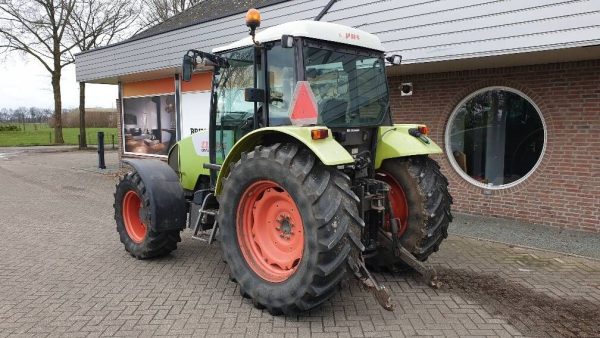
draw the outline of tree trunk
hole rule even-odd
[[[52,74],[52,85],[54,97],[54,125],[55,135],[54,144],[64,144],[62,129],[62,103],[61,96],[60,79],[61,77],[60,68],[55,70]]]
[[[80,132],[79,147],[83,149],[87,148],[86,129],[85,114],[85,82],[79,82],[79,128]]]

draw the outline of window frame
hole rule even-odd
[[[455,107],[451,113],[446,123],[444,134],[445,151],[448,159],[452,167],[464,180],[473,185],[482,189],[499,191],[514,187],[526,181],[539,167],[545,155],[547,146],[548,132],[546,121],[538,105],[526,94],[514,88],[503,86],[488,86],[477,90],[464,97]],[[544,135],[543,146],[539,157],[535,164],[524,176],[513,182],[496,186],[482,183],[474,179],[470,176],[459,166],[454,157],[451,147],[451,142],[450,137],[451,127],[460,109],[463,105],[474,97],[480,94],[492,90],[500,90],[509,92],[518,95],[529,102],[537,112],[542,124]]]

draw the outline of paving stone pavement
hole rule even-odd
[[[211,246],[191,239],[189,230],[185,231],[182,242],[174,253],[162,259],[137,261],[124,251],[115,231],[112,204],[115,176],[86,170],[95,164],[95,152],[32,153],[27,151],[0,158],[0,337],[11,336],[236,336],[285,337],[302,336],[323,337],[436,336],[455,337],[478,336],[600,336],[600,261],[503,245],[451,235],[431,261],[439,271],[443,287],[437,290],[425,286],[416,274],[409,272],[375,274],[392,292],[397,308],[393,313],[383,310],[370,295],[351,280],[342,285],[338,294],[320,308],[300,316],[273,317],[266,312],[255,309],[249,301],[240,297],[235,283],[228,281],[228,267],[222,262],[219,244]],[[116,153],[108,153],[107,163],[116,164]]]

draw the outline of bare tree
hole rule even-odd
[[[65,35],[67,26],[76,4],[76,0],[0,0],[0,48],[9,52],[18,52],[29,55],[41,63],[51,75],[51,82],[54,99],[54,111],[55,143],[60,144],[64,143],[61,117],[62,105],[60,81],[63,68],[73,63],[72,52],[77,46],[77,41],[69,41]]]
[[[165,21],[175,15],[182,12],[203,0],[143,0],[145,10],[143,16],[144,25],[152,26]]]
[[[68,31],[69,40],[76,43],[79,51],[85,52],[99,47],[108,45],[136,32],[136,25],[139,14],[139,5],[136,1],[124,0],[78,0],[76,6],[72,13],[68,26]],[[87,142],[85,128],[85,82],[79,82],[79,91],[80,95],[79,106],[79,119],[80,133],[79,148],[87,148]]]

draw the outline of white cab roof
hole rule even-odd
[[[384,52],[385,50],[380,40],[377,36],[361,30],[346,26],[327,22],[311,21],[304,20],[289,22],[262,30],[257,28],[256,41],[261,42],[279,41],[283,35],[291,35],[297,37],[306,37],[356,46]],[[249,35],[248,37],[227,45],[213,49],[213,52],[219,52],[253,45],[252,40]]]

